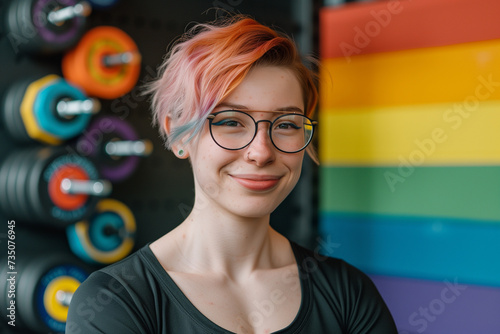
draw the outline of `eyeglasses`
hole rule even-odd
[[[262,120],[256,121],[250,114],[237,110],[225,110],[208,115],[211,136],[216,144],[221,147],[228,150],[236,150],[243,149],[251,143],[257,134],[258,127],[258,123],[264,122],[270,124],[268,133],[271,141],[278,150],[287,153],[295,153],[305,149],[312,139],[314,131],[317,121],[312,120],[301,114],[283,114],[272,120]]]

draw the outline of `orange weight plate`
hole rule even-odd
[[[129,92],[136,85],[140,72],[140,54],[134,41],[123,31],[117,28],[108,26],[101,26],[92,29],[85,34],[76,47],[65,55],[62,64],[62,70],[64,75],[67,80],[82,88],[89,95],[106,99],[113,99],[121,96]],[[118,56],[124,54],[129,55],[128,60],[123,61],[122,63],[105,65],[105,58],[109,56]]]
[[[75,165],[66,165],[56,170],[49,181],[48,188],[49,195],[53,203],[60,208],[66,210],[74,210],[78,209],[84,205],[88,199],[88,195],[80,194],[67,194],[61,190],[61,182],[65,179],[84,180],[88,180],[89,178],[85,171],[81,168]]]

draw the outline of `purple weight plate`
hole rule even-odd
[[[133,173],[140,161],[140,157],[136,156],[121,157],[114,160],[105,154],[104,147],[110,140],[138,140],[138,137],[134,129],[125,121],[117,117],[111,116],[105,116],[99,118],[92,122],[84,133],[79,139],[77,143],[77,151],[82,155],[87,155],[95,159],[101,176],[113,182],[122,181]]]

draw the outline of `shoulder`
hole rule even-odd
[[[339,281],[348,281],[352,283],[352,281],[367,280],[371,281],[368,276],[356,267],[341,259],[324,255],[320,252],[318,248],[314,250],[309,249],[292,242],[292,245],[299,267],[304,274],[318,274],[325,275],[330,278]]]
[[[293,246],[296,253],[302,282],[308,284],[311,288],[311,293],[314,299],[325,309],[332,310],[335,314],[339,315],[338,319],[349,319],[349,322],[344,324],[349,333],[396,333],[394,322],[390,313],[383,299],[369,276],[354,266],[341,259],[322,255],[316,250],[310,250],[295,244]]]
[[[149,328],[145,321],[154,310],[154,284],[149,284],[154,277],[144,258],[142,248],[126,258],[118,262],[94,272],[81,284],[75,293],[70,304],[67,323],[67,328],[84,329],[82,333],[105,332],[109,330],[123,329],[122,333],[129,333],[128,329],[135,328]],[[66,332],[69,333],[80,333],[78,330]]]

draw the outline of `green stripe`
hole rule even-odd
[[[417,167],[413,169],[393,167],[321,167],[320,172],[320,208],[322,212],[347,212],[447,217],[486,220],[500,220],[500,166],[480,166],[478,167]]]

